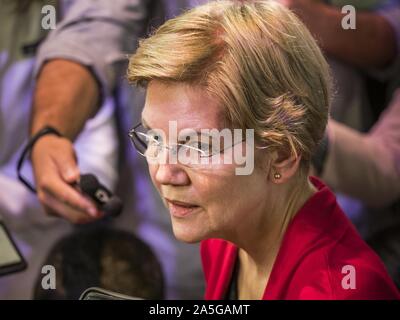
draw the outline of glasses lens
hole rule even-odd
[[[196,165],[200,163],[200,159],[202,152],[202,151],[196,148],[186,145],[182,144],[178,144],[177,146],[177,150],[178,158],[180,163],[186,165]]]
[[[147,149],[147,144],[137,132],[131,131],[129,134],[132,144],[139,154],[144,155]]]

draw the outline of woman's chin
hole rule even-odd
[[[177,226],[173,223],[173,231],[176,238],[178,240],[182,242],[189,243],[197,243],[205,239],[205,237],[201,235],[198,231],[194,230],[190,230],[189,228],[184,228],[181,226]]]

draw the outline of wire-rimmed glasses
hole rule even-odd
[[[164,159],[165,154],[164,150],[169,150],[170,154],[180,161],[180,163],[188,166],[209,164],[210,163],[209,159],[215,155],[219,154],[239,143],[245,141],[243,139],[222,149],[219,140],[216,144],[211,135],[204,138],[204,136],[187,139],[184,143],[176,143],[168,144],[164,143],[165,139],[165,135],[161,130],[151,129],[147,129],[140,123],[130,130],[129,135],[133,145],[139,154],[145,157],[149,162],[154,161],[160,164]]]

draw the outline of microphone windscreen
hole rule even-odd
[[[94,201],[95,201],[102,211],[107,215],[116,216],[120,214],[122,210],[122,201],[118,197],[113,195],[106,187],[101,184],[95,175],[91,174],[81,174],[79,185],[83,193],[87,195]]]
[[[80,178],[79,185],[82,191],[87,194],[91,196],[94,196],[100,184],[97,178],[92,174],[84,174],[80,176]]]
[[[113,217],[117,216],[121,213],[122,209],[122,204],[121,200],[117,197],[116,196],[112,196],[104,205],[102,208],[103,211],[108,215],[115,216]]]

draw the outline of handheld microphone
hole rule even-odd
[[[122,209],[122,203],[120,199],[116,196],[111,193],[105,186],[101,184],[95,175],[91,174],[83,174],[80,176],[80,180],[78,184],[82,192],[93,200],[106,215],[117,216],[121,213]]]

